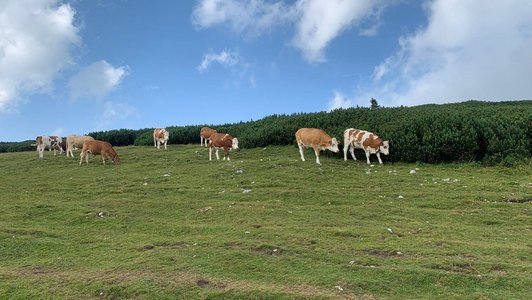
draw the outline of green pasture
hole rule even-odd
[[[170,145],[167,151],[145,146],[117,147],[122,164],[102,166],[100,156],[91,158],[89,165],[79,166],[79,150],[72,159],[47,152],[41,161],[36,152],[0,153],[0,299],[331,299],[526,299],[532,295],[532,167],[526,164],[511,168],[485,167],[475,164],[408,164],[402,163],[367,166],[362,152],[356,152],[360,160],[344,162],[340,156],[323,151],[320,166],[316,164],[313,152],[307,149],[305,162],[300,161],[298,150],[294,145],[247,149],[233,152],[231,161],[208,161],[208,150],[197,145]]]

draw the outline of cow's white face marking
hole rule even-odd
[[[331,144],[332,145],[328,147],[329,150],[336,153],[337,152],[339,151],[337,139],[336,141],[336,138],[332,138]]]
[[[384,141],[382,145],[378,148],[380,148],[380,152],[385,155],[388,155],[389,153],[389,141]]]
[[[237,138],[233,138],[232,143],[232,149],[237,149],[239,148],[238,144],[238,140]]]

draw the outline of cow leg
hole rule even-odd
[[[43,158],[44,149],[40,146],[37,147],[37,153],[38,151],[39,158]]]
[[[380,164],[382,165],[383,164],[380,156],[380,152],[377,152],[376,155]]]
[[[204,139],[201,135],[200,137],[200,145],[202,148],[204,143]],[[206,145],[206,140],[205,143]]]
[[[103,165],[106,165],[106,155],[102,153],[102,155],[101,153]]]
[[[227,157],[228,162],[230,160],[229,155],[229,148],[224,148],[224,161]]]
[[[165,141],[164,144],[165,150],[167,150],[167,141]]]
[[[356,157],[354,153],[354,147],[355,149],[354,145],[351,145],[350,150],[351,155],[354,160],[356,160]]]
[[[368,151],[366,151],[367,163],[369,166],[370,162],[370,152]]]
[[[212,147],[209,147],[209,159],[211,162],[212,158]]]
[[[305,161],[304,155],[303,153],[303,149],[302,145],[298,143],[299,151],[301,156],[301,160],[304,161]]]
[[[314,151],[316,156],[316,163],[321,165],[321,163],[319,159],[320,151],[319,147],[315,146],[313,146]]]
[[[219,149],[216,149],[216,152],[215,152],[217,160],[219,160],[219,154],[218,153]]]
[[[80,155],[80,161],[79,165],[81,166],[84,158],[84,156],[86,152],[82,151]]]
[[[344,149],[343,147],[344,157],[344,161],[347,161],[347,153],[351,145],[350,143],[344,143]]]

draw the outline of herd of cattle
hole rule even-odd
[[[53,150],[55,157],[57,149],[61,153],[66,150],[66,156],[74,158],[73,149],[81,149],[80,160],[79,165],[81,166],[84,160],[88,164],[89,154],[97,155],[101,155],[103,164],[110,159],[113,163],[120,164],[120,159],[110,143],[103,141],[96,140],[90,136],[85,136],[69,135],[64,142],[61,137],[55,136],[39,136],[35,139],[39,158],[43,158],[43,154],[45,149]],[[367,164],[370,164],[370,154],[375,154],[382,165],[380,154],[389,155],[389,141],[384,141],[375,134],[367,131],[351,128],[344,130],[344,160],[347,160],[348,150],[355,161],[354,149],[364,149],[367,160]],[[336,153],[339,151],[338,142],[334,137],[332,138],[323,130],[316,128],[301,128],[294,134],[297,142],[302,161],[305,161],[304,154],[304,148],[310,147],[314,149],[317,164],[321,164],[319,157],[321,150],[329,150]],[[224,152],[223,160],[230,160],[229,154],[231,150],[238,149],[238,139],[226,133],[220,133],[211,128],[203,127],[200,131],[200,136],[201,146],[204,145],[209,148],[209,160],[212,160],[212,151],[215,150],[217,160],[219,160],[218,150],[223,148]],[[158,150],[162,144],[166,150],[169,138],[169,132],[163,128],[155,128],[153,134],[154,145]]]

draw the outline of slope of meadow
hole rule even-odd
[[[524,299],[530,295],[532,283],[532,225],[531,218],[532,172],[529,164],[511,168],[479,166],[474,164],[410,164],[402,163],[368,166],[362,161],[344,161],[326,153],[322,154],[322,166],[315,165],[312,151],[306,151],[307,162],[300,162],[297,148],[292,146],[271,146],[232,152],[232,161],[208,161],[208,151],[198,145],[170,145],[167,151],[141,146],[117,147],[122,164],[102,166],[99,157],[92,158],[89,165],[78,166],[78,161],[46,152],[44,160],[38,160],[36,152],[1,153],[0,158],[1,183],[0,188],[0,298],[20,299],[35,298],[104,298],[108,299],[201,298],[252,298],[265,299],[322,298],[385,299],[428,298]]]

